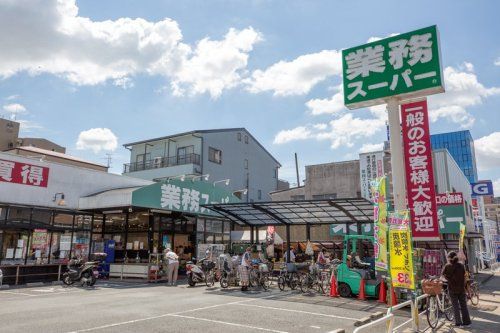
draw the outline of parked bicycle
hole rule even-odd
[[[329,269],[319,269],[315,264],[311,264],[309,268],[309,272],[303,275],[300,280],[300,288],[302,292],[307,293],[314,289],[321,294],[325,293],[328,285]]]
[[[251,287],[260,286],[265,290],[268,290],[271,284],[270,275],[269,269],[267,264],[262,262],[256,263],[258,262],[253,262],[252,267],[249,273],[249,283]]]
[[[430,295],[427,301],[427,306],[426,313],[427,321],[429,325],[433,329],[437,327],[441,314],[444,314],[447,320],[452,321],[454,320],[454,313],[446,282],[435,279],[429,280],[424,280],[422,284],[423,289],[425,293]]]
[[[469,301],[470,299],[471,304],[475,306],[478,305],[479,301],[479,286],[477,282],[471,279],[467,284],[466,287],[466,296]]]
[[[284,265],[280,271],[280,273],[277,281],[279,289],[282,291],[284,291],[287,285],[291,290],[295,290],[300,283],[300,278],[296,268],[295,264],[291,263],[289,263]]]

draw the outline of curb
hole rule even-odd
[[[51,285],[61,285],[64,283],[61,281],[52,281]],[[49,285],[48,282],[47,285]]]
[[[41,287],[45,285],[43,282],[33,282],[31,283],[27,283],[26,286],[29,287]]]
[[[4,284],[0,286],[0,289],[9,289],[10,287],[10,285],[6,284]]]
[[[331,333],[345,333],[345,329],[335,329],[335,330],[328,332]]]
[[[360,319],[354,323],[354,326],[357,327],[364,325],[370,322],[371,320],[372,322],[372,318],[369,316],[365,317],[364,317]]]

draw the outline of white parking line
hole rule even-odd
[[[222,321],[203,318],[188,316],[172,314],[168,316],[190,319],[215,323],[227,325],[232,326],[247,328],[264,331],[270,332],[281,333],[287,333],[289,332],[265,328],[253,326],[248,325]]]
[[[282,308],[266,306],[257,305],[249,304],[243,304],[239,303],[235,305],[244,306],[262,308],[262,309],[277,310],[281,311],[299,313],[317,316],[320,316],[332,318],[343,319],[356,321],[360,319],[359,318],[355,318],[326,314],[297,310]]]
[[[28,294],[28,293],[17,292],[5,291],[1,291],[0,294],[5,294],[3,293],[7,294],[20,295],[33,297],[37,295]]]
[[[121,322],[104,325],[85,329],[66,332],[69,333],[74,333],[87,332],[99,330],[107,328],[125,325],[151,320],[172,316],[180,316],[181,314],[208,309],[229,305],[233,305],[241,303],[254,301],[257,300],[269,298],[275,295],[268,295],[270,296],[257,297],[240,301],[231,302],[192,309],[178,312],[170,313],[154,316]],[[275,332],[281,332],[279,331],[272,331]]]

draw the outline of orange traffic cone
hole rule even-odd
[[[359,300],[366,300],[365,289],[365,281],[362,277],[360,284],[359,292],[358,297]]]
[[[381,282],[379,290],[379,295],[378,302],[381,303],[386,303],[387,301],[387,293],[385,283],[385,281],[381,281]]]
[[[337,282],[334,274],[332,274],[330,284],[331,282],[330,289],[330,297],[338,297],[340,296],[337,289]]]
[[[393,306],[394,306],[398,304],[396,295],[395,290],[395,289],[392,285],[391,283],[391,291],[390,304],[388,305]]]

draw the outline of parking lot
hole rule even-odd
[[[0,292],[0,319],[2,332],[164,332],[172,332],[201,331],[205,333],[212,332],[255,332],[259,331],[274,332],[330,332],[342,327],[348,332],[352,332],[356,321],[372,313],[386,311],[386,306],[373,301],[359,301],[355,299],[331,298],[314,294],[304,294],[290,290],[282,292],[275,286],[268,291],[254,290],[244,293],[236,288],[224,290],[202,286],[191,288],[183,284],[176,287],[171,287],[161,284],[146,284],[106,281],[97,283],[96,288],[49,286],[15,289]]]

